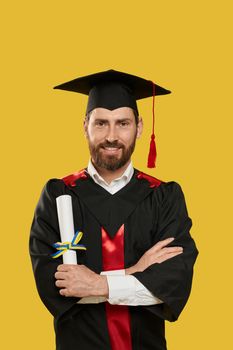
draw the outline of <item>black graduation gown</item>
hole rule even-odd
[[[166,345],[164,324],[165,320],[172,321],[177,320],[187,301],[191,290],[193,271],[193,266],[199,252],[189,232],[193,221],[189,218],[182,189],[179,184],[173,181],[165,183],[149,176],[139,178],[139,171],[134,168],[134,174],[130,182],[118,192],[113,195],[95,183],[89,175],[84,179],[80,178],[66,185],[62,179],[51,179],[45,184],[36,207],[32,223],[29,243],[31,259],[38,292],[42,301],[53,316],[57,350],[83,350],[96,349],[107,350],[111,349],[106,319],[105,303],[93,304],[77,304],[78,298],[60,296],[59,288],[55,286],[55,273],[58,265],[63,263],[61,257],[54,259],[50,255],[56,251],[51,244],[60,241],[59,229],[56,206],[56,197],[65,194],[72,195],[75,231],[79,230],[84,233],[81,243],[85,245],[87,250],[77,250],[77,259],[79,264],[84,264],[97,273],[102,272],[101,226],[105,229],[112,238],[124,222],[124,244],[125,268],[134,265],[144,253],[148,249],[157,242],[169,237],[176,237],[170,246],[183,246],[183,253],[160,264],[154,264],[142,272],[132,274],[157,297],[165,303],[148,306],[129,306],[133,350],[166,350]]]

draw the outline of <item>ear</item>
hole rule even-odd
[[[85,137],[87,138],[87,134],[88,122],[87,118],[85,116],[83,124]]]
[[[143,122],[142,117],[139,117],[139,121],[137,125],[137,136],[135,137],[140,138],[141,135],[143,131]]]

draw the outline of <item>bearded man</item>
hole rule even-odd
[[[59,179],[55,178],[48,180],[43,189],[35,211],[30,234],[30,252],[37,288],[42,301],[54,317],[57,350],[87,350],[92,349],[111,350],[166,350],[165,327],[165,320],[172,322],[177,320],[187,301],[190,294],[193,274],[193,266],[199,253],[189,231],[193,223],[188,214],[183,193],[180,185],[173,181],[166,182],[146,174],[133,167],[131,157],[135,148],[136,140],[142,135],[143,123],[138,111],[136,100],[142,98],[169,93],[169,91],[147,80],[125,73],[109,70],[73,80],[56,87],[89,95],[84,125],[84,132],[88,142],[90,156],[88,167]],[[61,256],[55,260],[51,257],[54,251],[53,243],[60,240],[56,206],[56,198],[63,194],[69,194],[72,198],[75,231],[83,232],[82,242],[87,250],[79,250],[77,256],[78,264],[63,264]],[[155,145],[152,137],[152,154]]]

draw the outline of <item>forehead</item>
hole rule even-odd
[[[94,119],[100,118],[109,119],[114,119],[123,118],[134,119],[134,113],[132,108],[128,107],[120,107],[116,109],[112,110],[107,109],[105,108],[100,107],[93,109],[93,111],[91,113],[91,118]]]

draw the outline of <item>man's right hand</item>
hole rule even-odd
[[[164,240],[158,242],[143,254],[143,255],[136,264],[131,267],[126,269],[125,272],[127,274],[131,274],[135,272],[140,272],[145,270],[146,268],[155,263],[160,263],[180,254],[183,252],[183,248],[178,246],[174,247],[165,247],[174,240],[173,236]]]

